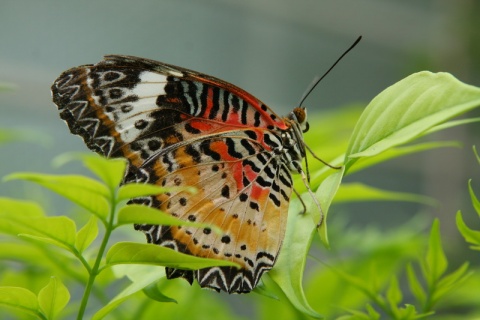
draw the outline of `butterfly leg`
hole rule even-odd
[[[320,216],[319,222],[318,222],[316,227],[319,228],[323,222],[324,216],[324,214],[321,206],[317,198],[311,189],[307,182],[305,173],[302,170],[301,175],[302,179],[304,183],[307,188],[307,190],[315,203],[315,204],[319,210]]]
[[[317,224],[317,228],[319,228],[320,227],[322,223],[324,218],[324,214],[322,208],[315,195],[311,189],[308,182],[308,178],[306,174],[298,163],[294,161],[292,163],[296,169],[297,171],[301,176],[303,182],[318,209],[320,214],[320,218],[318,223]],[[299,195],[300,200],[301,200],[304,207],[306,213],[306,207],[302,200],[300,196]],[[297,190],[293,189],[296,194],[298,195]]]
[[[341,166],[334,166],[330,164],[318,157],[308,145],[304,143],[305,148],[308,150],[315,159],[321,162],[325,165],[333,169],[341,169]]]
[[[300,212],[300,215],[302,215],[306,214],[307,209],[305,204],[302,198],[301,197],[300,193],[294,188],[293,189],[294,193],[295,193],[299,200],[303,208],[302,212]]]

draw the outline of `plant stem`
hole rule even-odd
[[[82,298],[80,308],[77,316],[77,320],[82,320],[84,315],[91,291],[93,287],[96,276],[99,274],[100,265],[105,251],[113,228],[115,208],[115,201],[111,200],[111,208],[110,212],[109,219],[105,225],[105,233],[94,264],[89,274],[89,278]]]

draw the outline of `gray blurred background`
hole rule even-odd
[[[0,128],[16,128],[43,139],[39,142],[16,143],[2,146],[0,154],[0,177],[15,171],[64,172],[84,172],[72,164],[58,170],[51,167],[51,159],[65,151],[87,151],[79,137],[72,136],[59,118],[50,96],[50,85],[61,72],[73,66],[99,62],[104,54],[122,54],[135,55],[186,67],[219,77],[242,87],[262,100],[280,114],[290,111],[315,75],[322,74],[359,35],[363,35],[363,40],[316,89],[306,102],[310,114],[338,108],[354,103],[365,104],[386,87],[414,72],[422,70],[450,72],[463,81],[480,87],[480,3],[474,0],[339,0],[335,1],[319,0],[194,0],[152,0],[136,1],[114,0],[90,1],[0,0],[0,82],[10,84],[12,90],[0,92]],[[396,191],[417,192],[441,200],[440,206],[433,208],[409,204],[375,203],[356,206],[351,218],[354,223],[377,223],[390,227],[405,221],[419,211],[442,218],[442,228],[454,239],[457,235],[453,214],[461,208],[473,218],[466,187],[467,178],[474,178],[474,187],[480,190],[480,169],[471,151],[471,145],[476,143],[480,150],[478,123],[442,132],[431,139],[458,139],[464,143],[463,148],[438,150],[395,160],[349,179]],[[0,195],[40,199],[56,214],[62,214],[69,207],[58,198],[49,201],[51,194],[19,182],[0,183]],[[478,229],[478,221],[467,218],[471,226]]]

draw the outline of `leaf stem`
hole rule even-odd
[[[105,224],[105,233],[102,240],[95,262],[89,274],[89,278],[86,286],[84,292],[79,310],[77,316],[77,320],[82,320],[83,318],[94,283],[96,277],[99,273],[100,267],[101,262],[109,240],[112,230],[113,232],[114,216],[116,208],[116,202],[112,199],[111,203],[111,207],[109,216],[109,220]]]

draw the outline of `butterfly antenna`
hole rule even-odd
[[[320,77],[315,77],[313,81],[302,97],[299,104],[298,104],[300,107],[309,95],[315,88],[322,79],[334,68],[343,57],[357,45],[362,38],[362,36],[359,36],[353,44],[344,52],[328,70]]]

